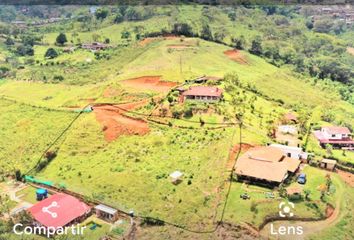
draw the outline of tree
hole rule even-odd
[[[141,14],[133,7],[128,7],[125,11],[125,16],[128,21],[134,21],[141,20],[143,19]]]
[[[100,8],[96,10],[95,15],[97,19],[101,20],[105,19],[108,15],[109,12],[108,9],[104,8]]]
[[[121,38],[126,39],[130,39],[131,37],[131,33],[127,30],[123,30],[123,32],[121,34]]]
[[[330,174],[326,174],[326,185],[327,191],[329,191],[332,184],[332,180]]]
[[[185,23],[175,23],[173,27],[172,33],[178,35],[183,35],[188,37],[192,37],[194,35],[192,29],[192,28],[189,24]]]
[[[11,37],[7,37],[6,42],[5,40],[5,44],[9,46],[10,45],[14,45],[15,42],[14,41]]]
[[[234,43],[234,48],[237,49],[241,50],[244,49],[245,45],[245,41],[246,42],[244,37],[242,34],[239,38],[233,37],[232,36],[232,40],[231,38],[233,45]]]
[[[253,54],[257,55],[261,55],[263,51],[262,48],[262,42],[260,37],[258,36],[252,41],[250,50],[249,51]]]
[[[65,34],[64,33],[60,33],[57,37],[56,39],[56,43],[60,45],[64,45],[67,41],[67,38]]]
[[[51,59],[58,57],[59,54],[58,53],[54,48],[48,48],[45,54],[45,57]]]
[[[212,40],[213,38],[212,33],[208,24],[203,24],[202,30],[200,34],[200,37],[203,39],[208,40]]]
[[[28,45],[21,45],[17,47],[16,52],[18,54],[21,56],[26,56],[24,55],[32,56],[34,55],[34,51],[32,46]]]
[[[305,196],[305,200],[310,200],[309,195],[310,197],[311,191],[308,189],[304,189],[303,191]]]
[[[124,16],[120,13],[118,12],[115,17],[114,22],[115,23],[119,23],[124,21]]]
[[[329,33],[333,25],[333,21],[330,19],[319,19],[321,20],[316,20],[314,24],[313,30],[316,32],[325,33]]]

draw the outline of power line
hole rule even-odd
[[[225,201],[222,210],[220,220],[218,221],[213,229],[203,231],[191,229],[179,224],[167,221],[159,218],[146,216],[142,215],[136,215],[136,217],[147,220],[152,220],[168,225],[190,232],[200,234],[208,234],[216,232],[219,227],[223,221],[229,197],[231,190],[233,175],[234,170],[236,162],[241,152],[242,140],[242,122],[238,123],[206,123],[204,124],[227,125],[239,125],[239,146],[232,169],[229,176],[229,184],[225,198]],[[68,125],[55,139],[45,150],[42,154],[38,160],[36,165],[26,173],[26,175],[30,174],[33,170],[37,169],[40,162],[45,155],[50,149],[50,148],[54,146],[65,133],[70,130],[73,124],[77,121],[84,111],[89,105],[86,105],[75,117]],[[113,105],[112,106],[126,112],[149,117],[154,116],[151,114],[146,114],[140,113],[126,109]],[[236,127],[232,135],[232,139],[229,148],[228,159],[230,158],[231,150],[233,143],[234,138],[237,131]],[[186,122],[201,123],[196,121],[186,120]],[[124,213],[129,214],[124,211],[119,210]],[[218,215],[216,210],[215,216]],[[165,118],[171,118],[170,116]]]

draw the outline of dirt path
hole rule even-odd
[[[349,186],[354,187],[354,174],[350,173],[337,169],[336,172],[337,170],[338,175],[342,178],[344,182],[348,184]]]

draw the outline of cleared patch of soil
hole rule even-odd
[[[329,218],[334,212],[334,208],[330,206],[327,206],[326,211],[326,218]]]
[[[234,50],[228,50],[223,53],[230,58],[232,60],[241,64],[249,64],[247,60],[246,56],[243,55],[240,51],[236,50],[232,49]]]
[[[161,76],[143,76],[141,77],[135,78],[121,81],[120,83],[125,87],[128,87],[144,91],[149,90],[164,93],[168,92],[170,89],[177,85],[178,84],[174,82],[164,81],[161,80]]]
[[[347,50],[347,52],[354,56],[354,48],[350,47],[348,47]]]
[[[113,141],[122,135],[143,135],[149,133],[149,127],[147,122],[124,115],[125,111],[121,109],[130,110],[145,105],[147,101],[140,101],[142,102],[122,104],[114,106],[115,105],[98,105],[94,106],[93,110],[96,116],[97,121],[102,124],[102,129],[104,133],[106,141],[110,142]]]
[[[340,170],[337,169],[337,172],[338,174],[349,186],[354,187],[354,174],[353,174]]]
[[[143,46],[147,45],[153,41],[157,40],[155,39],[157,38],[146,38],[142,40],[139,42],[140,47],[141,46]]]
[[[103,93],[103,96],[109,98],[107,97],[111,97],[120,96],[118,95],[122,94],[122,92],[116,89],[113,89],[108,87],[108,88],[105,89]]]
[[[229,158],[227,165],[227,169],[229,170],[232,170],[233,166],[234,165],[236,156],[240,148],[240,144],[236,144],[235,147],[234,145],[230,151]],[[253,145],[246,143],[241,143],[241,152],[244,152],[253,147],[254,147]]]

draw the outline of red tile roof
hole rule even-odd
[[[351,134],[350,130],[346,127],[336,126],[328,126],[327,127],[323,127],[321,128],[325,130],[330,134]]]
[[[28,210],[36,221],[37,221],[44,226],[49,227],[55,227],[53,228],[63,227],[68,224],[75,219],[82,216],[90,211],[90,207],[85,204],[74,197],[61,193],[53,195],[46,199],[39,202],[30,208]]]
[[[285,113],[284,117],[286,120],[295,121],[296,123],[297,119],[296,115],[290,112],[286,114]]]
[[[216,88],[218,87],[200,86],[195,86],[191,87],[182,94],[185,96],[206,96],[221,97],[222,93],[223,93],[222,89]]]

